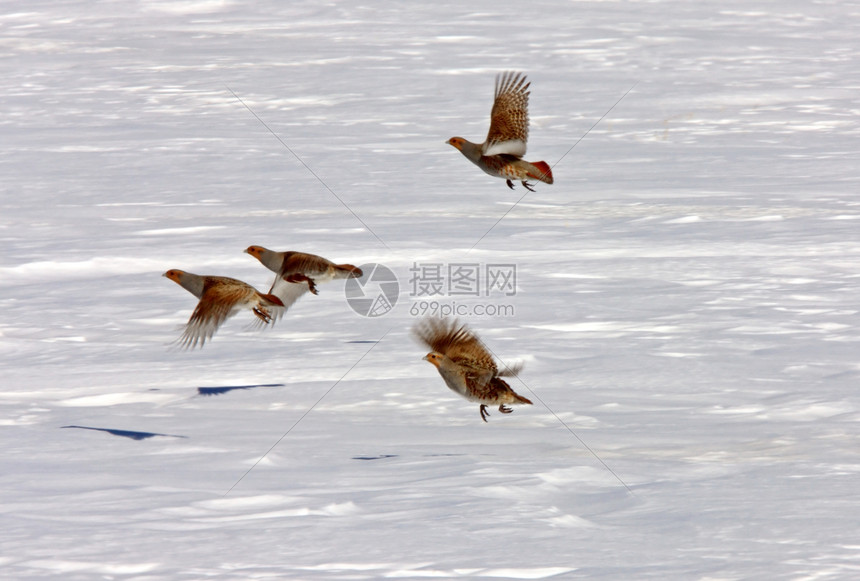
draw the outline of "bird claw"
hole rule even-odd
[[[270,313],[265,309],[259,306],[253,308],[253,311],[256,316],[263,321],[264,324],[268,324],[272,321],[272,317]]]
[[[510,179],[506,179],[506,183],[508,187],[512,190],[514,189],[514,186],[511,180]]]
[[[489,414],[487,411],[487,407],[485,404],[481,404],[480,408],[480,412],[482,419],[486,424],[487,421],[487,417]]]
[[[300,283],[305,282],[308,284],[308,288],[311,293],[317,296],[319,293],[316,287],[314,280],[301,273],[297,273],[288,276],[283,279],[287,282],[292,283]]]
[[[504,414],[508,414],[512,413],[513,410],[503,404],[501,404],[498,408],[500,412]]]
[[[532,192],[536,191],[532,188],[530,183],[524,180],[521,183],[526,189]]]

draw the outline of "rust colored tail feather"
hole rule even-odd
[[[530,175],[530,177],[534,178],[549,184],[553,184],[553,177],[550,166],[546,162],[542,161],[538,161],[531,164],[540,172],[538,175]]]
[[[343,273],[347,276],[353,276],[359,278],[363,276],[363,273],[361,269],[352,265],[348,264],[343,264],[341,265],[336,265],[335,268],[341,273]]]
[[[262,298],[263,298],[275,306],[283,307],[285,306],[282,300],[278,297],[272,294],[261,294]]]

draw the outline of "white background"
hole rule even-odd
[[[856,2],[413,2],[5,1],[0,12],[0,416],[0,568],[9,579],[343,579],[461,577],[600,579],[851,579],[860,574],[858,419],[860,260],[858,19]],[[476,406],[451,394],[410,335],[408,269],[415,263],[517,263],[516,316],[466,320],[501,359],[526,363],[516,390],[536,403],[481,423]],[[314,252],[338,262],[386,264],[402,277],[401,302],[386,318],[362,319],[348,309],[340,280],[303,299],[270,331],[249,330],[249,312],[230,319],[202,351],[170,349],[196,301],[161,273],[170,268],[236,277],[267,290],[272,275],[242,250],[251,244]],[[487,130],[495,74],[504,70],[523,70],[532,82],[529,160],[553,164],[555,184],[511,191],[443,142],[455,134],[481,142]],[[218,395],[200,396],[198,387],[239,388]],[[116,429],[156,436],[134,440]]]

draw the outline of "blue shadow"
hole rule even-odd
[[[215,387],[198,387],[198,395],[210,396],[215,395],[220,395],[235,390],[244,390],[265,387],[283,387],[285,384],[257,384],[255,385],[229,386]]]
[[[173,435],[149,432],[144,432],[124,430],[100,428],[74,425],[69,425],[67,426],[62,426],[61,429],[72,428],[105,432],[115,436],[125,437],[135,440],[142,440],[154,437],[162,437],[187,438],[187,436]]]

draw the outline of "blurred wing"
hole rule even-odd
[[[279,319],[290,307],[294,303],[306,293],[309,291],[307,282],[293,283],[285,281],[282,275],[277,275],[269,292],[280,299],[285,307],[277,309],[278,313],[274,318]],[[273,316],[276,314],[273,311]]]
[[[526,152],[529,125],[528,114],[529,84],[523,74],[507,72],[497,77],[494,103],[491,113],[491,119],[490,128],[482,152],[484,156],[506,154],[522,157]]]
[[[211,339],[221,324],[234,313],[239,306],[253,300],[256,294],[255,290],[248,285],[239,281],[232,281],[228,282],[216,281],[209,285],[204,291],[201,299],[191,316],[179,341],[180,345],[184,348],[194,348],[198,345],[202,348],[206,341]]]
[[[489,379],[497,374],[497,368],[492,356],[480,340],[465,324],[461,324],[456,320],[451,320],[428,318],[416,325],[413,329],[414,336],[424,343],[434,351],[444,354],[455,363],[463,368],[466,375],[483,384],[487,383]]]
[[[454,344],[468,339],[471,334],[466,326],[461,324],[456,320],[445,319],[428,317],[417,323],[412,329],[412,333],[415,338],[422,342],[433,351],[439,352],[445,354],[451,349]]]
[[[248,327],[256,329],[270,325],[273,325],[282,318],[287,309],[284,305],[278,303],[278,301],[283,302],[278,296],[271,294],[259,294],[257,303],[252,309],[255,315],[255,317]]]
[[[522,362],[518,362],[511,365],[507,365],[502,362],[502,369],[496,374],[500,377],[516,377],[520,372],[523,369],[524,365]]]

